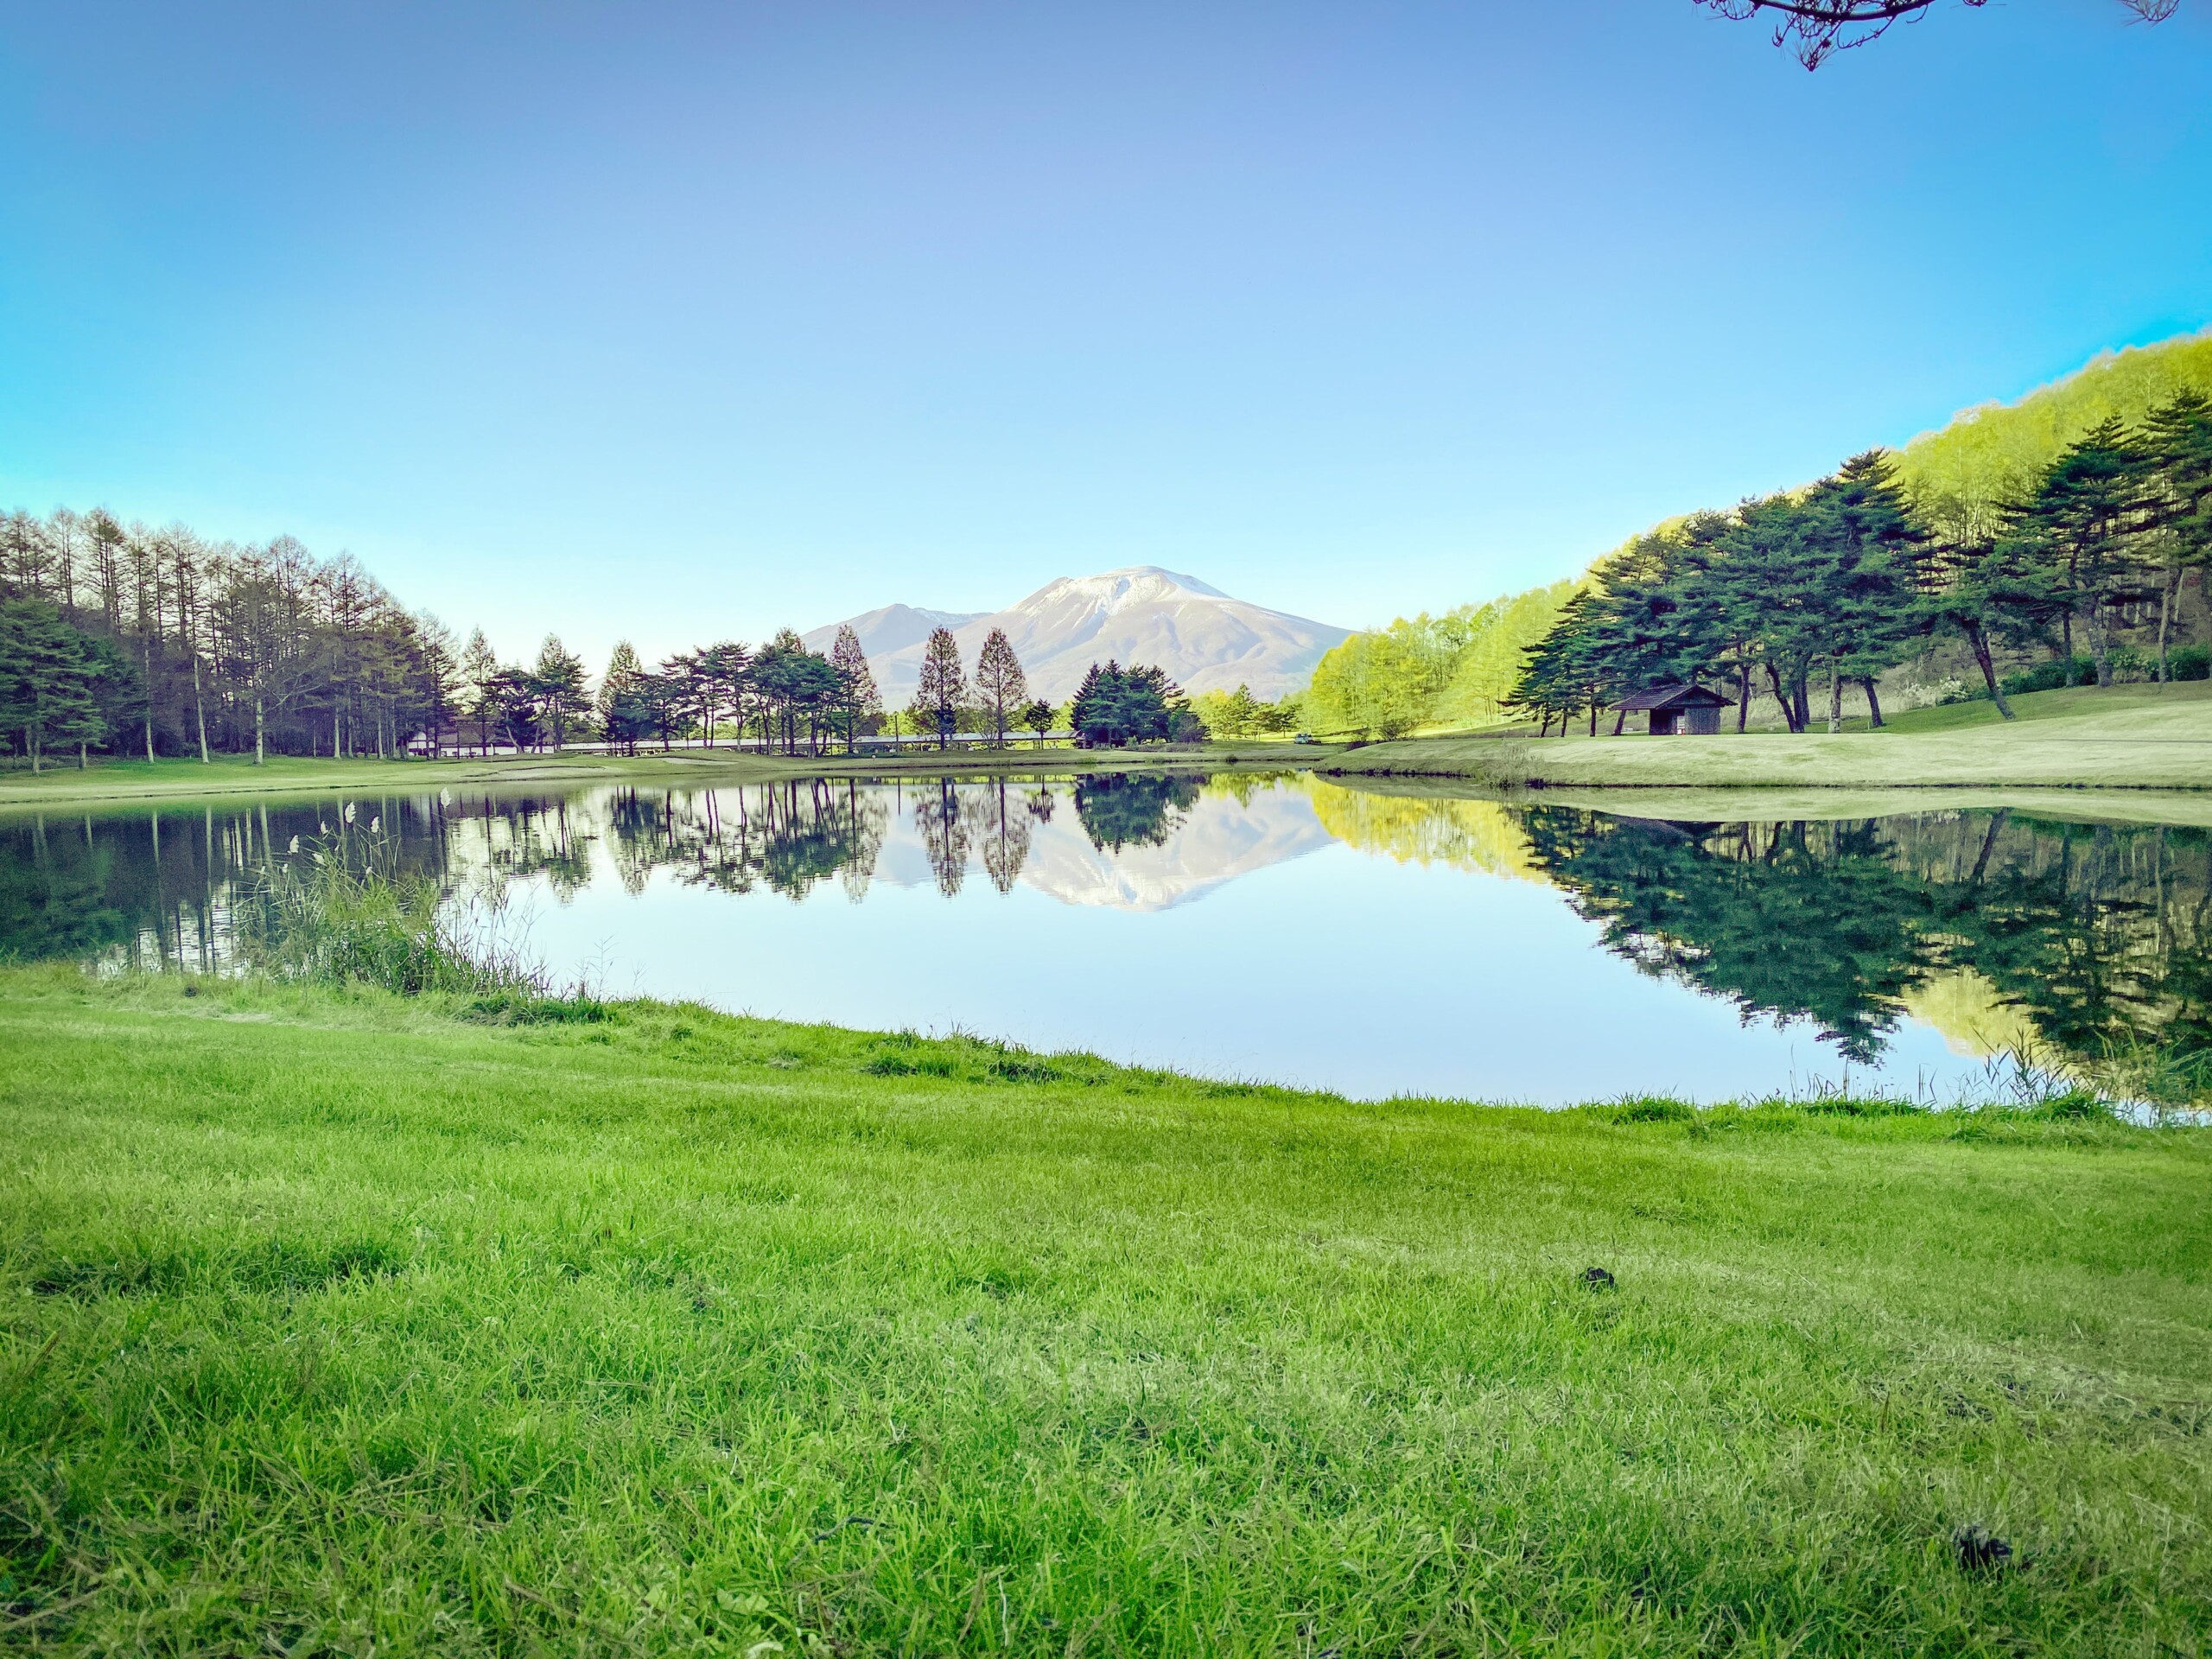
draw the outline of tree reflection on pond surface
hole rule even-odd
[[[1540,943],[1446,919],[1448,884],[1475,875],[1554,889],[1610,959],[1733,1008],[1747,1029],[1811,1027],[1841,1063],[1880,1068],[1904,1032],[1933,1027],[1966,1055],[2012,1051],[2143,1096],[2205,1100],[2212,1032],[2212,843],[2202,830],[2152,824],[2064,822],[2018,810],[1948,810],[1840,821],[1668,822],[1561,806],[1350,788],[1319,779],[1151,772],[1004,779],[795,780],[744,787],[387,796],[361,801],[351,828],[332,804],[238,803],[73,817],[19,815],[0,821],[0,950],[10,957],[225,966],[231,900],[262,871],[323,836],[359,836],[372,820],[398,864],[465,894],[526,889],[562,907],[691,891],[697,900],[934,892],[973,906],[1021,893],[1084,911],[1177,914],[1247,878],[1275,883],[1264,912],[1224,899],[1213,932],[1176,923],[1177,974],[1262,987],[1243,1044],[1161,1052],[1267,1055],[1260,1004],[1300,1008],[1302,1052],[1320,1052],[1332,1021],[1349,1027],[1320,1074],[1361,1092],[1394,1087],[1393,1076],[1359,1071],[1375,1020],[1413,984],[1445,995]],[[1362,926],[1318,931],[1299,906],[1349,880],[1342,858],[1383,859],[1405,876],[1363,887]],[[1041,967],[1103,937],[1033,918],[1016,942]],[[1143,1033],[1057,1025],[1036,1033],[1144,1055]],[[1626,993],[1592,966],[1580,1041],[1603,1040],[1605,1002]],[[1001,1029],[1020,1003],[981,995],[951,1011],[975,1029]],[[1496,1070],[1510,1022],[1447,1001],[1437,1006],[1482,1031]],[[865,1026],[901,1017],[856,990],[853,1006],[809,1010]],[[657,990],[687,987],[682,951],[653,957]],[[971,910],[950,934],[1005,925]],[[1205,1018],[1234,1021],[1239,1004],[1215,997]],[[1433,1082],[1415,1066],[1395,1087]]]

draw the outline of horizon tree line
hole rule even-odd
[[[419,751],[559,748],[582,739],[635,753],[639,742],[713,744],[725,735],[781,753],[818,755],[840,744],[849,753],[886,721],[883,699],[856,633],[842,625],[829,652],[814,652],[789,627],[755,647],[732,639],[674,653],[649,669],[628,640],[618,642],[595,684],[582,657],[549,633],[533,660],[504,663],[480,627],[463,644],[431,613],[410,611],[347,554],[322,559],[289,536],[262,543],[212,543],[181,525],[126,524],[103,508],[81,514],[62,508],[42,518],[23,511],[0,515],[0,747],[39,769],[65,755],[85,766],[91,753],[196,756],[205,763],[219,753],[392,758]],[[946,748],[957,730],[982,731],[999,747],[1024,730],[1040,742],[1073,710],[1030,695],[1026,672],[1003,629],[989,632],[970,672],[947,629],[928,640],[917,691],[902,715]],[[1120,743],[1190,732],[1196,722],[1164,673],[1104,665],[1109,682],[1143,687],[1139,714],[1099,703],[1091,739]]]

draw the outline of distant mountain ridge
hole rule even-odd
[[[888,707],[904,704],[913,694],[926,634],[936,626],[950,627],[969,665],[992,628],[1003,628],[1024,666],[1032,693],[1057,702],[1073,695],[1091,663],[1110,659],[1160,666],[1187,691],[1227,690],[1244,683],[1256,696],[1271,700],[1302,686],[1316,662],[1351,631],[1239,601],[1193,577],[1155,566],[1141,565],[1050,582],[1006,609],[980,615],[933,612],[897,604],[851,618]],[[802,636],[811,648],[826,650],[842,625],[832,623]]]
[[[922,644],[937,626],[957,628],[976,620],[980,613],[944,612],[893,603],[848,620],[812,630],[801,637],[809,650],[826,653],[832,646],[840,627],[849,625],[854,628],[863,650],[871,659]]]

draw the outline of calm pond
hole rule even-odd
[[[2044,820],[2018,811],[1953,810],[1845,822],[1665,823],[1562,807],[1351,788],[1310,778],[1095,775],[1015,781],[802,782],[741,787],[389,795],[356,799],[353,836],[376,826],[406,865],[439,874],[462,903],[500,902],[500,928],[563,982],[586,977],[604,994],[696,998],[734,1011],[873,1028],[956,1030],[1225,1076],[1320,1085],[1369,1098],[1406,1093],[1561,1103],[1653,1092],[1708,1100],[1848,1085],[1947,1101],[2003,1088],[2006,1054],[2025,1052],[2061,1072],[2123,1061],[2158,1068],[2170,1098],[2176,1057],[2203,1056],[2212,1029],[2212,843],[2201,830]],[[0,955],[225,966],[229,903],[270,860],[339,827],[336,806],[222,801],[148,812],[0,817]]]

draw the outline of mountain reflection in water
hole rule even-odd
[[[365,798],[348,830],[333,805],[235,803],[90,817],[19,816],[0,820],[0,953],[222,968],[232,898],[293,845],[378,823],[403,868],[434,875],[455,893],[541,892],[560,907],[616,893],[867,899],[874,887],[986,904],[1020,889],[1084,909],[1152,914],[1183,909],[1239,880],[1325,849],[1381,856],[1433,882],[1459,870],[1554,891],[1609,954],[1649,978],[1726,1001],[1746,1026],[1811,1028],[1842,1063],[1878,1069],[1904,1030],[1935,1027],[1957,1054],[2016,1053],[2134,1092],[2177,1100],[2212,1098],[2212,843],[2202,830],[2154,825],[2065,823],[2007,810],[1955,810],[1836,822],[1673,823],[1556,806],[1357,790],[1315,779],[1130,773],[1034,779],[807,780],[717,789],[591,788],[564,795],[486,792]],[[1245,915],[1201,940],[1205,960],[1172,964],[1167,976],[1280,973],[1286,941],[1296,941],[1315,1011],[1326,1019],[1334,982],[1363,972],[1359,938],[1299,936],[1294,880],[1268,912],[1278,936],[1261,938]],[[1444,982],[1524,942],[1422,923],[1417,898],[1376,935],[1433,982]],[[1005,1029],[981,1000],[968,1026]],[[873,1024],[865,1006],[837,1017]]]

